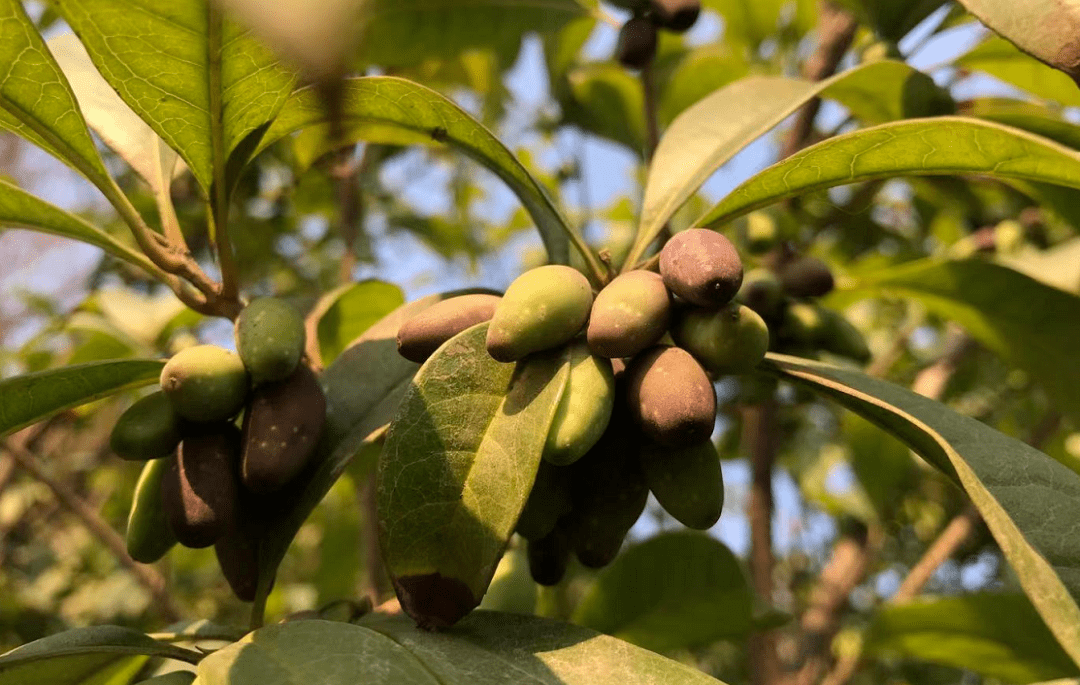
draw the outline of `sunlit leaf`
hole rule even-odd
[[[397,286],[380,281],[371,280],[342,287],[324,296],[324,302],[317,308],[322,312],[318,318],[317,331],[323,364],[329,364],[352,342],[376,322],[404,303],[404,295]]]
[[[1043,99],[1055,101],[1067,106],[1080,106],[1080,90],[1070,77],[1058,70],[1050,67],[1017,49],[1012,43],[999,36],[992,35],[955,60],[955,66],[966,69],[982,71]]]

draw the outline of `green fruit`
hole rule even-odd
[[[150,394],[136,401],[119,417],[110,435],[110,446],[113,452],[124,459],[137,461],[157,459],[167,456],[175,450],[181,439],[181,419],[164,393],[159,391]]]
[[[299,312],[285,301],[277,298],[266,297],[254,300],[242,310],[235,323],[235,339],[237,351],[255,384],[281,380],[291,375],[298,365],[304,350],[306,339],[304,322]]]
[[[238,497],[237,473],[240,445],[240,432],[233,423],[196,425],[183,438],[175,460],[170,459],[161,483],[162,504],[169,524],[179,542],[188,548],[203,548],[211,545],[232,525]]]
[[[826,319],[822,308],[813,304],[802,302],[793,302],[786,308],[780,330],[780,337],[782,341],[798,347],[816,349],[823,340],[827,331]]]
[[[127,523],[126,542],[127,551],[133,559],[142,563],[152,563],[162,558],[177,542],[164,511],[161,494],[161,483],[165,474],[171,467],[175,457],[167,459],[156,459],[145,464],[135,487],[132,504]]]
[[[515,528],[517,533],[528,540],[536,540],[546,536],[554,529],[559,519],[571,510],[570,469],[553,465],[545,461],[541,461],[533,486]]]
[[[179,415],[192,421],[201,422],[225,421],[236,415],[244,405],[248,393],[249,377],[239,356],[222,348],[212,345],[198,345],[180,351],[167,362],[161,372],[160,383],[162,389]]]
[[[801,298],[812,298],[824,296],[834,288],[834,279],[832,273],[827,264],[819,259],[807,256],[802,256],[782,265],[778,273],[778,277],[785,292],[792,297]]]
[[[567,266],[547,265],[525,272],[512,283],[497,306],[489,327],[486,343],[489,354],[499,362],[517,361],[529,354],[557,347],[569,341],[578,333],[588,318],[593,299],[590,283],[581,273]]]
[[[270,493],[279,490],[303,470],[312,456],[326,420],[326,400],[315,374],[305,365],[301,365],[288,379],[256,387],[244,416],[241,465],[242,482],[251,492]]]
[[[785,295],[780,282],[772,272],[763,268],[756,268],[746,273],[741,287],[737,295],[737,300],[749,307],[767,321],[777,321],[782,314]]]
[[[720,518],[724,499],[724,491],[720,459],[710,439],[686,447],[680,448],[670,448],[654,445],[647,445],[641,450],[640,459],[646,483],[664,510],[681,523],[689,528],[705,530],[713,526]]]
[[[588,345],[594,354],[608,358],[630,357],[657,343],[667,329],[670,317],[670,296],[660,275],[654,272],[636,270],[618,276],[599,292],[593,303],[587,329]]]
[[[568,465],[579,459],[597,442],[607,425],[611,415],[615,393],[615,381],[610,361],[592,354],[583,340],[568,346],[567,353],[569,358],[570,372],[565,389],[557,407],[543,452],[543,458],[554,465]]]
[[[630,69],[642,69],[652,61],[656,54],[658,40],[657,27],[648,17],[634,17],[627,21],[622,27],[618,35],[615,57],[619,63]]]
[[[536,583],[545,586],[553,586],[559,583],[565,575],[572,549],[571,542],[567,533],[562,527],[556,527],[546,537],[528,541],[527,546],[527,555],[530,574]]]
[[[747,216],[746,239],[747,249],[753,254],[762,254],[776,246],[781,236],[775,218],[764,212],[752,212]]]
[[[716,308],[726,304],[737,294],[743,279],[743,265],[734,245],[723,235],[708,229],[692,228],[676,234],[664,246],[660,253],[659,269],[665,284],[669,290],[687,302],[698,306]]]
[[[763,319],[747,306],[733,303],[718,311],[692,309],[681,312],[672,333],[676,343],[697,358],[705,368],[717,375],[748,373],[763,359],[769,345],[769,331]]]
[[[866,341],[861,332],[840,313],[821,307],[820,312],[824,320],[824,329],[820,342],[821,348],[828,352],[854,360],[861,363],[868,362],[872,355]]]
[[[699,0],[652,0],[651,4],[654,14],[654,19],[661,28],[675,32],[681,33],[686,31],[694,25],[700,13],[701,5]]]
[[[704,369],[687,351],[677,347],[658,346],[635,357],[625,372],[627,380],[627,404],[634,419],[648,437],[661,444],[674,446],[692,444],[710,436],[714,428],[716,413],[716,400],[714,388]]]
[[[422,364],[441,345],[455,335],[476,324],[488,321],[492,318],[500,296],[487,294],[469,294],[450,298],[437,303],[422,311],[405,322],[398,331],[397,340],[398,352],[407,359]]]

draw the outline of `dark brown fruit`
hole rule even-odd
[[[553,465],[545,460],[541,460],[534,484],[516,526],[516,532],[529,540],[537,540],[550,534],[555,527],[559,519],[570,511],[571,501],[569,478],[570,470],[566,467]]]
[[[405,322],[401,327],[397,335],[397,344],[399,353],[408,360],[422,363],[441,345],[455,335],[474,325],[491,319],[501,296],[486,294],[469,294],[447,299],[431,306]]]
[[[701,7],[699,0],[651,0],[655,18],[660,27],[675,32],[684,32],[694,25],[699,15]]]
[[[634,17],[627,21],[622,27],[618,36],[616,51],[616,59],[624,66],[631,69],[642,69],[652,61],[656,53],[658,36],[656,26],[650,19],[643,17]]]
[[[677,347],[657,346],[635,358],[627,369],[627,404],[632,415],[645,434],[657,443],[672,446],[686,446],[707,438],[711,435],[715,423],[716,403],[715,391],[705,371],[689,352]]]
[[[282,381],[261,385],[254,391],[243,421],[243,450],[241,464],[242,483],[252,492],[269,493],[277,491],[290,481],[307,465],[314,451],[326,419],[326,401],[315,374],[303,363],[290,377]]]
[[[415,620],[419,628],[430,631],[450,627],[466,615],[479,604],[480,599],[474,597],[466,584],[458,579],[444,576],[438,572],[430,574],[400,577],[393,580],[396,594],[404,611]]]
[[[743,277],[743,265],[734,245],[726,237],[712,230],[693,228],[678,233],[669,240],[661,251],[659,266],[665,284],[669,290],[687,302],[703,307],[718,308],[730,302],[740,288]]]
[[[803,256],[795,259],[783,265],[779,270],[778,277],[785,292],[792,297],[803,298],[821,297],[831,292],[834,286],[834,279],[831,271],[827,265],[819,259],[813,257]]]
[[[256,596],[259,572],[258,558],[260,539],[266,528],[259,507],[247,501],[250,496],[244,498],[230,526],[214,544],[216,556],[223,575],[237,598],[245,602],[253,602]]]
[[[527,544],[527,554],[530,574],[536,583],[546,586],[553,586],[559,583],[565,575],[572,549],[568,535],[562,527],[555,527],[547,536],[534,540],[529,540]]]
[[[212,545],[233,523],[238,495],[237,470],[240,448],[240,433],[233,423],[203,424],[190,428],[180,445],[176,459],[164,475],[161,486],[162,504],[170,526],[181,544],[190,548],[203,548]]]
[[[587,339],[590,350],[598,356],[609,358],[630,357],[657,343],[667,329],[670,318],[670,296],[659,273],[636,270],[621,275],[612,280],[595,298],[587,328]]]

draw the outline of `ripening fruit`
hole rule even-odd
[[[484,294],[467,294],[447,299],[430,306],[406,321],[399,330],[397,336],[398,352],[407,359],[419,363],[423,363],[440,346],[455,335],[476,324],[488,321],[493,317],[496,306],[501,299],[498,295]]]
[[[298,365],[303,352],[306,340],[304,321],[300,314],[292,305],[281,299],[271,297],[257,298],[242,310],[236,321],[234,329],[237,350],[254,383],[259,384],[283,379],[291,375]]]
[[[756,312],[764,319],[768,321],[775,321],[779,319],[782,313],[785,295],[780,282],[770,270],[763,268],[756,268],[746,273],[741,287],[737,294],[736,299]]]
[[[699,0],[651,0],[655,19],[661,28],[676,32],[685,32],[694,25],[700,13],[701,6]]]
[[[197,345],[180,351],[167,362],[161,372],[160,385],[176,411],[181,417],[198,422],[215,422],[230,419],[238,413],[244,404],[248,394],[249,376],[239,356],[223,348],[212,345]]]
[[[664,510],[681,523],[689,528],[705,530],[713,526],[720,518],[724,499],[724,492],[720,459],[711,441],[707,439],[686,447],[672,448],[655,445],[647,445],[641,450],[640,459],[646,483]]]
[[[262,518],[263,510],[250,496],[241,496],[237,511],[231,523],[214,544],[215,553],[222,573],[236,597],[245,602],[254,601],[257,591],[259,570],[258,553],[261,536],[265,529],[265,524]]]
[[[629,69],[642,69],[652,61],[656,53],[658,40],[657,27],[648,17],[635,17],[628,20],[622,27],[618,36],[615,56],[618,62]]]
[[[559,583],[564,576],[567,569],[570,555],[572,550],[571,542],[567,533],[562,527],[556,527],[545,537],[527,541],[527,555],[530,574],[536,583],[545,586],[553,586]]]
[[[811,298],[823,296],[831,292],[834,286],[834,280],[833,275],[827,264],[821,260],[810,256],[802,256],[782,265],[777,273],[784,291],[790,296],[798,298]]]
[[[570,469],[541,460],[534,483],[514,531],[528,540],[537,540],[549,534],[555,527],[559,519],[571,510]]]
[[[670,317],[670,296],[660,275],[651,271],[635,270],[618,276],[597,294],[592,307],[587,329],[588,344],[593,353],[606,358],[630,357],[657,343],[667,329]]]
[[[697,306],[716,308],[727,304],[738,292],[743,279],[743,265],[734,245],[723,235],[709,229],[693,228],[677,233],[661,249],[659,265],[663,281],[669,290],[684,300]]]
[[[570,367],[568,380],[558,406],[544,447],[543,458],[554,465],[568,465],[582,457],[599,439],[609,422],[615,397],[615,383],[611,363],[608,359],[593,355],[583,340],[569,344],[566,350]]]
[[[868,362],[872,355],[865,339],[860,331],[845,318],[842,314],[826,308],[820,308],[820,313],[824,321],[822,335],[820,341],[821,348],[831,353],[851,359],[861,363]]]
[[[745,305],[733,303],[717,311],[692,308],[681,312],[672,333],[676,343],[697,358],[705,368],[716,375],[748,373],[762,360],[769,346],[769,331],[762,317]]]
[[[628,407],[635,420],[649,438],[663,445],[689,445],[709,437],[713,430],[716,413],[716,399],[714,389],[705,371],[689,352],[678,347],[658,346],[635,357],[626,371]]]
[[[557,347],[567,342],[578,333],[588,318],[593,299],[591,287],[584,275],[570,267],[559,265],[546,265],[525,272],[512,283],[496,307],[488,331],[486,342],[488,352],[496,360],[502,362],[516,361],[529,354]]]
[[[241,480],[250,491],[264,494],[277,491],[295,477],[308,463],[313,454],[326,419],[327,402],[315,374],[305,365],[300,365],[290,378],[261,386],[254,391],[243,420],[242,434]]]
[[[139,399],[124,411],[115,424],[110,436],[110,446],[113,452],[124,459],[137,461],[164,458],[175,450],[181,439],[181,419],[164,393],[159,391]]]
[[[146,463],[135,486],[125,537],[127,550],[132,559],[142,563],[152,563],[160,559],[176,544],[177,540],[169,525],[162,503],[161,490],[161,483],[165,473],[169,470],[175,457],[167,459],[157,459]]]
[[[163,507],[172,530],[181,544],[192,549],[211,546],[232,523],[238,496],[238,487],[236,474],[240,448],[240,433],[234,424],[226,422],[195,427],[184,436],[175,460],[169,460],[169,468],[162,478],[161,493]]]

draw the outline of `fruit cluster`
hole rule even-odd
[[[258,573],[258,539],[273,507],[268,496],[280,493],[301,473],[313,454],[326,417],[326,401],[315,374],[301,360],[305,342],[304,324],[298,312],[281,299],[257,298],[239,314],[235,328],[237,354],[213,345],[197,345],[181,350],[165,363],[160,379],[161,389],[135,402],[120,416],[111,434],[111,448],[120,458],[147,462],[137,484],[128,523],[127,546],[132,558],[147,564],[159,559],[178,542],[193,549],[214,546],[221,570],[236,595],[247,602],[254,598]],[[237,415],[244,414],[239,428]]]
[[[621,0],[615,3],[633,12],[633,16],[622,27],[618,37],[615,56],[622,65],[631,69],[642,69],[653,61],[656,54],[660,29],[681,33],[686,31],[694,25],[700,13],[701,6],[699,0]]]
[[[642,513],[650,490],[668,513],[688,527],[706,530],[718,521],[724,497],[719,458],[710,439],[717,415],[713,380],[720,375],[748,373],[761,361],[770,343],[766,322],[750,308],[733,300],[743,281],[743,265],[731,241],[713,230],[691,229],[673,236],[660,253],[659,272],[636,270],[617,276],[595,295],[584,275],[567,266],[543,266],[524,273],[510,285],[504,296],[471,295],[448,299],[404,323],[398,334],[399,351],[413,361],[422,361],[451,336],[475,324],[488,320],[487,351],[498,362],[513,362],[557,348],[569,359],[569,377],[546,442],[534,485],[517,525],[517,532],[527,539],[531,573],[538,583],[555,584],[562,576],[572,551],[585,566],[600,568],[613,560],[630,528]]]

